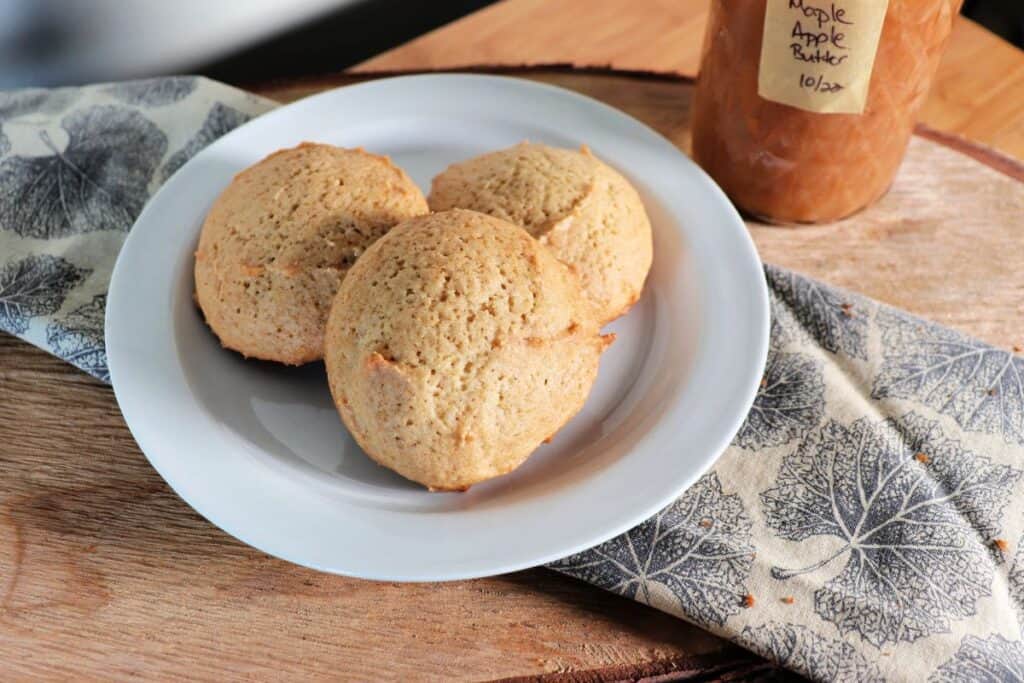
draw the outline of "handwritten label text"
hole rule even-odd
[[[857,113],[863,111],[878,41],[889,0],[767,0],[767,4],[759,78],[759,94],[764,98],[816,112]]]

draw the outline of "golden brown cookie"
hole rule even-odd
[[[410,178],[387,158],[358,149],[345,149],[323,144],[303,143],[297,147],[278,151],[238,174],[215,202],[202,226],[195,266],[196,299],[209,325],[225,346],[250,357],[296,365],[322,358],[324,328],[333,298],[348,269],[365,250],[397,223],[428,211],[424,197]]]
[[[349,272],[333,305],[325,339],[325,362],[332,394],[342,418],[357,442],[377,462],[434,490],[459,490],[514,469],[582,407],[597,373],[599,357],[612,338],[600,336],[592,308],[568,268],[518,226],[473,211],[455,210],[412,219],[398,225],[369,249]]]
[[[585,293],[595,304],[602,324],[623,315],[639,297],[652,261],[652,236],[650,223],[639,195],[625,178],[591,154],[587,148],[575,151],[522,142],[511,148],[483,155],[451,166],[435,178],[428,201],[432,210],[439,211],[457,207],[479,211],[522,226],[576,271],[582,282]]]

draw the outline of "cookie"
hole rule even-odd
[[[208,323],[224,346],[250,357],[296,365],[322,358],[324,329],[332,301],[346,273],[360,255],[396,223],[428,211],[424,197],[413,181],[387,158],[358,149],[345,149],[323,144],[303,143],[297,147],[278,151],[238,174],[215,202],[204,221],[195,258],[196,299]]]
[[[333,304],[325,339],[325,361],[331,392],[343,421],[365,452],[379,463],[433,490],[463,490],[478,482],[512,471],[581,409],[596,377],[600,355],[612,339],[601,336],[593,311],[570,270],[519,226],[473,211],[453,210],[404,221],[373,245],[350,270]]]
[[[451,166],[434,179],[428,201],[432,210],[439,211],[458,207],[483,212],[521,226],[548,247],[580,277],[584,291],[597,307],[600,321],[604,323],[624,314],[640,296],[652,259],[652,236],[650,222],[638,193],[624,177],[592,155],[586,147],[576,151],[522,142],[511,148],[483,155]]]

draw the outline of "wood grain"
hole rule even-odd
[[[477,581],[419,585],[368,582],[320,574],[266,556],[237,542],[202,519],[171,492],[138,451],[107,388],[52,357],[10,337],[0,336],[0,651],[6,677],[168,678],[185,676],[201,680],[256,679],[469,680],[574,672],[561,680],[610,680],[626,671],[685,672],[693,656],[724,651],[722,641],[666,615],[541,569]],[[1024,227],[1024,183],[934,141],[918,137],[891,193],[880,204],[837,226],[795,229],[750,225],[765,259],[856,289],[1005,346],[1024,342],[1024,255],[1019,247]],[[556,73],[531,73],[526,76],[577,90],[628,111],[686,148],[692,85],[677,81]],[[262,93],[285,101],[355,79],[341,78],[266,88]]]
[[[372,73],[420,70],[431,71],[478,67],[531,67],[555,65],[692,76],[697,73],[709,0],[645,0],[641,2],[626,0],[504,0],[372,58],[352,69],[354,73]]]
[[[552,65],[693,77],[697,74],[709,0],[558,0],[505,0],[357,65],[352,71],[362,74],[495,67],[513,68]],[[920,119],[936,129],[956,133],[1024,159],[1024,53],[968,19],[959,18]]]
[[[169,490],[136,447],[117,409],[111,390],[43,352],[7,336],[0,336],[0,467],[0,652],[4,681],[29,677],[114,679],[186,677],[213,682],[239,678],[325,680],[471,680],[636,663],[710,651],[719,647],[715,639],[670,617],[547,571],[535,570],[479,581],[422,585],[367,582],[322,574],[286,563],[244,546],[205,521]]]

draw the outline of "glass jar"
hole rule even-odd
[[[886,192],[904,155],[919,110],[924,100],[962,0],[887,0],[797,0],[713,0],[694,101],[693,156],[740,208],[755,216],[776,222],[823,222],[843,218],[874,202]],[[849,70],[853,59],[859,59],[857,69]],[[837,92],[846,100],[837,104]]]

